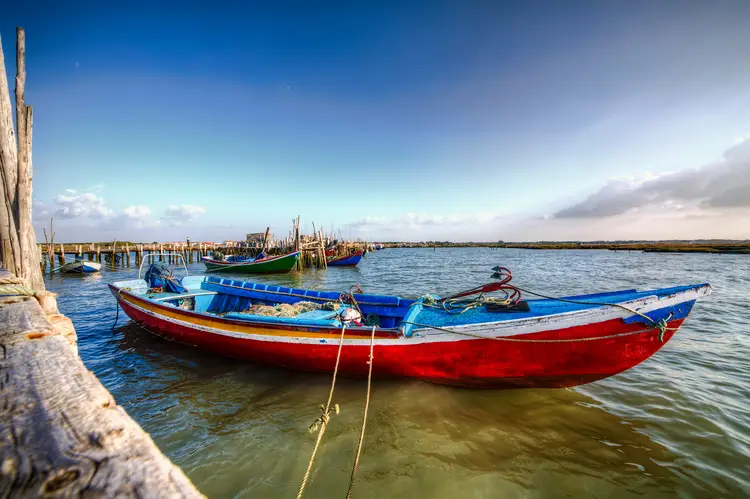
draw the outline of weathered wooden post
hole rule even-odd
[[[55,234],[53,228],[53,216],[50,220],[50,228],[49,235],[46,230],[47,229],[43,229],[45,240],[47,247],[47,259],[49,263],[50,267],[50,272],[54,267],[54,238]]]
[[[4,54],[0,43],[0,172],[2,186],[3,206],[0,210],[0,238],[3,242],[2,247],[2,259],[5,267],[19,277],[26,280],[34,291],[44,292],[45,288],[41,269],[40,258],[31,221],[31,166],[32,108],[25,105],[24,99],[26,74],[25,67],[25,35],[23,29],[17,28],[16,73],[16,112],[17,134],[14,135],[10,97],[4,62]]]
[[[325,253],[325,243],[323,239],[323,235],[321,230],[320,237],[320,251],[321,257],[323,264],[323,268],[327,270],[327,259]]]
[[[301,247],[300,224],[300,216],[296,217],[295,230],[295,251],[300,251]],[[297,269],[298,271],[302,269],[302,258],[299,258],[297,262]]]
[[[0,497],[57,497],[143,495],[158,497],[202,497],[180,470],[158,451],[153,442],[117,404],[77,355],[75,330],[70,320],[57,312],[54,294],[45,291],[39,251],[31,223],[31,108],[24,104],[25,66],[25,34],[21,28],[17,29],[16,100],[18,132],[14,139],[12,116],[2,44],[0,39],[0,197],[0,255],[5,269],[0,269],[0,279],[21,289],[24,293],[0,297],[0,442]],[[50,240],[47,247],[51,265],[54,260],[54,242]],[[65,248],[60,244],[60,261],[64,263]]]
[[[101,249],[100,245],[96,245],[96,261],[100,262],[101,264]]]
[[[125,258],[127,267],[130,267],[130,254],[129,243],[126,243],[125,248]]]
[[[65,249],[63,244],[61,242],[60,246],[60,250],[58,258],[59,258],[59,263],[60,265],[64,265],[65,263]]]

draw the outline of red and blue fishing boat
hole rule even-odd
[[[340,352],[339,374],[357,377],[367,376],[370,345],[374,347],[373,377],[410,378],[456,386],[489,388],[512,387],[568,387],[599,380],[631,368],[652,356],[672,338],[698,299],[711,293],[707,283],[643,291],[627,290],[561,298],[521,299],[521,293],[531,293],[510,284],[510,273],[500,268],[495,274],[500,280],[444,299],[431,294],[416,298],[369,294],[352,290],[344,293],[299,289],[218,277],[187,276],[174,286],[163,286],[164,281],[138,279],[113,283],[109,286],[121,309],[134,321],[159,336],[217,354],[304,371],[332,372]],[[261,314],[260,309],[287,310],[298,310],[287,316]],[[487,297],[490,291],[500,292],[500,298]]]
[[[340,257],[330,257],[327,261],[327,266],[356,266],[361,260],[364,254],[363,250],[349,255],[345,255]]]

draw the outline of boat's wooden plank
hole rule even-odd
[[[0,478],[0,497],[34,497],[50,495],[65,497],[202,497],[182,472],[159,451],[151,439],[115,402],[109,393],[83,364],[77,354],[75,332],[69,319],[61,315],[46,316],[35,299],[28,297],[0,298]]]

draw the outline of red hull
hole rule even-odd
[[[658,351],[673,336],[674,330],[668,330],[661,341],[658,330],[644,331],[644,324],[626,324],[618,319],[603,322],[523,335],[523,340],[586,338],[641,331],[635,334],[585,341],[551,343],[499,341],[491,339],[470,339],[462,341],[375,345],[373,375],[381,377],[405,377],[458,386],[493,388],[546,387],[570,387],[606,378],[637,365]],[[338,347],[337,337],[322,343],[300,343],[263,340],[250,334],[236,336],[212,333],[143,312],[121,299],[120,304],[129,317],[160,336],[222,355],[305,371],[332,372]],[[339,370],[342,375],[361,377],[367,376],[369,345],[344,345]],[[669,328],[678,328],[684,319],[669,322]]]

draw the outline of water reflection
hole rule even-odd
[[[486,281],[493,265],[511,266],[518,284],[545,293],[567,294],[712,281],[716,293],[699,304],[677,336],[651,360],[619,376],[571,390],[482,391],[452,388],[411,381],[378,381],[374,384],[367,433],[355,493],[356,497],[397,497],[662,496],[748,495],[750,374],[747,288],[750,284],[750,259],[737,255],[668,255],[596,251],[537,251],[464,249],[386,250],[369,254],[356,269],[341,268],[270,276],[252,276],[253,280],[293,287],[344,290],[357,283],[367,292],[418,296],[429,291],[446,294]],[[60,309],[75,321],[82,358],[126,409],[152,436],[165,453],[182,467],[203,492],[212,497],[294,497],[315,440],[306,431],[327,396],[331,377],[262,366],[220,357],[160,339],[123,320],[112,332],[116,306],[104,283],[134,277],[137,269],[107,270],[100,275],[71,278],[57,274],[48,279],[50,289],[59,293]],[[310,497],[345,495],[363,409],[365,386],[361,380],[340,379],[335,398],[343,412],[332,419],[310,485]],[[202,265],[192,265],[191,273],[202,272]]]

